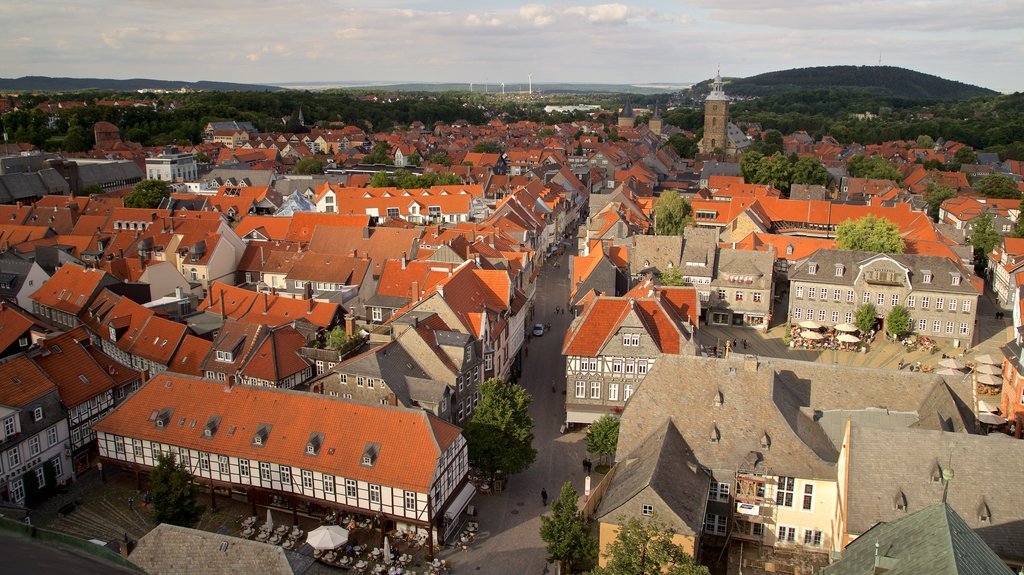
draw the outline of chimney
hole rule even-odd
[[[221,295],[219,303],[220,311],[220,315],[222,320],[226,319],[225,298],[225,294],[224,290],[221,290]]]
[[[235,386],[237,382],[236,378],[237,378],[236,374],[228,374],[225,380],[226,382],[224,392],[230,392],[233,387]]]
[[[175,297],[178,299],[184,299],[184,291],[182,287],[180,286],[176,286],[175,289]]]
[[[265,314],[269,312],[269,296],[267,293],[263,293],[264,312],[263,313]]]
[[[403,251],[402,253],[401,262],[401,269],[405,271],[407,264],[407,253]]]
[[[315,306],[316,301],[314,299],[310,298],[306,301],[308,301],[308,307],[307,314],[312,314]]]
[[[345,321],[345,332],[350,335],[354,333],[355,329],[354,324],[354,318],[351,316],[346,316]]]
[[[387,402],[388,400],[388,405],[393,406],[397,406],[398,404],[396,396],[394,393],[388,395]]]
[[[420,297],[420,292],[419,285],[418,281],[413,281],[411,285],[411,296],[414,301],[419,301]]]

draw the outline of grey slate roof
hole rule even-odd
[[[931,575],[1009,575],[1013,573],[951,507],[942,503],[937,503],[889,523],[880,523],[856,539],[845,548],[839,561],[824,568],[820,575],[863,575],[873,573],[876,566],[887,567],[885,575],[915,575],[927,573]]]
[[[269,186],[273,183],[274,177],[274,173],[269,170],[255,170],[240,168],[215,168],[201,179],[205,182],[213,182],[226,183],[232,179],[236,184],[244,180],[251,186]]]
[[[660,358],[627,403],[621,418],[618,453],[629,454],[653,430],[671,418],[703,467],[718,470],[738,469],[751,452],[761,452],[766,466],[775,474],[814,479],[834,479],[838,452],[825,428],[817,422],[827,410],[865,410],[872,407],[919,414],[917,424],[956,431],[965,429],[963,401],[938,375],[831,365],[791,360],[733,356],[727,359],[667,355]],[[765,434],[769,439],[769,448],[761,447]],[[943,406],[938,414],[922,411]],[[717,441],[710,440],[715,429]],[[961,392],[969,398],[969,389]]]
[[[151,575],[194,575],[200,573],[212,575],[236,575],[242,573],[276,574],[289,575],[306,572],[314,562],[312,558],[288,551],[279,546],[167,524],[161,524],[140,539],[129,560]]]
[[[738,277],[753,278],[753,283],[749,284],[752,288],[767,289],[771,284],[773,270],[775,259],[774,254],[770,252],[730,249],[721,249],[718,254],[716,265],[715,284],[729,282],[729,277]]]
[[[683,245],[683,238],[679,236],[666,236],[632,235],[631,244],[628,251],[630,274],[635,275],[650,272],[659,274],[671,267],[679,267],[682,259]]]
[[[789,271],[790,281],[816,282],[834,285],[854,285],[861,267],[868,262],[887,258],[901,265],[909,270],[909,279],[914,289],[948,293],[978,295],[977,291],[969,281],[970,273],[961,266],[946,257],[909,254],[878,254],[866,251],[831,249],[824,248],[816,251]],[[842,276],[835,276],[835,264],[843,264],[846,268]],[[932,276],[931,284],[923,283],[923,271],[930,271]],[[818,264],[817,274],[808,274],[808,267],[812,263]],[[961,276],[960,285],[953,285],[952,280],[954,274]]]
[[[140,180],[145,177],[145,173],[138,165],[131,161],[116,161],[114,162],[91,163],[79,164],[78,170],[80,183],[80,187],[87,187],[94,184],[103,185],[110,182]]]
[[[740,164],[731,162],[724,162],[710,161],[703,164],[700,176],[700,180],[708,180],[712,175],[731,176],[737,176],[741,175]]]
[[[1024,561],[1024,508],[1021,504],[1020,478],[1024,475],[1024,443],[996,435],[986,436],[916,429],[875,429],[864,426],[854,426],[851,431],[847,487],[848,531],[853,534],[864,533],[879,521],[890,522],[943,500],[944,490],[946,501],[981,538],[1004,560]],[[895,501],[900,492],[905,497],[906,511],[896,509]],[[938,479],[944,470],[953,474],[947,486]],[[987,513],[989,520],[981,519]]]
[[[595,513],[600,521],[620,525],[639,515],[643,504],[652,504],[660,519],[665,522],[679,535],[695,535],[701,533],[710,484],[710,475],[699,466],[674,423],[667,421],[653,432],[632,454],[617,463],[608,488]]]
[[[57,174],[55,170],[49,169],[38,172],[28,173],[17,173],[0,175],[0,203],[12,203],[23,200],[29,200],[52,194],[69,194],[69,187],[66,181]]]

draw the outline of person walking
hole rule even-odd
[[[542,488],[541,493],[542,505],[546,507],[547,505],[548,495],[545,488]]]
[[[592,469],[592,462],[589,458],[589,457],[584,460],[584,462],[585,470],[588,476],[589,474],[590,476]]]
[[[134,498],[130,496],[127,501],[129,509],[132,510],[134,509]]]

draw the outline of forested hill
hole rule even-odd
[[[866,91],[877,95],[908,99],[943,100],[964,100],[975,97],[998,95],[995,91],[903,68],[888,66],[830,66],[826,67],[801,68],[766,73],[751,77],[731,80],[724,86],[729,95],[762,97],[800,90],[829,89]]]
[[[94,78],[77,78],[34,76],[27,76],[18,78],[0,78],[0,90],[7,91],[67,92],[71,91],[92,90],[124,92],[142,90],[165,90],[172,91],[184,88],[203,91],[266,91],[283,89],[275,86],[207,81],[190,82],[147,79],[127,79],[123,80]]]

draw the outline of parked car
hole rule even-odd
[[[538,323],[534,325],[533,330],[533,335],[536,336],[542,336],[544,333],[544,325],[540,323]]]

